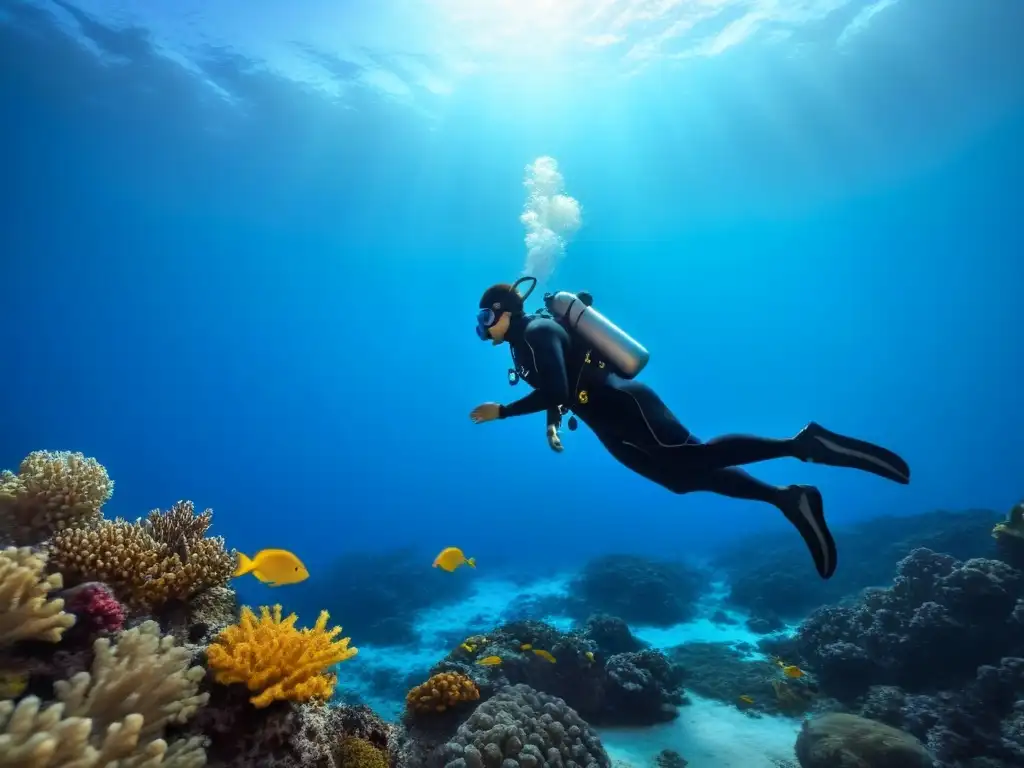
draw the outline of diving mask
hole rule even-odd
[[[476,331],[479,338],[484,341],[489,340],[489,329],[494,326],[500,317],[500,313],[496,312],[490,308],[482,308],[477,312],[476,319]]]
[[[476,332],[478,337],[484,341],[490,340],[489,330],[497,323],[503,313],[509,310],[499,302],[490,307],[485,307],[478,309],[476,317]],[[522,306],[537,286],[537,278],[525,276],[516,280],[510,287],[510,292],[518,298],[518,309]],[[519,294],[517,289],[520,284],[528,281],[533,283],[524,294]]]

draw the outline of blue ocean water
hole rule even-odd
[[[525,182],[538,158],[554,158],[566,193],[581,205],[581,225],[558,245],[542,290],[590,290],[602,311],[648,347],[652,360],[642,376],[701,438],[736,432],[788,437],[810,420],[886,445],[910,461],[914,482],[904,487],[864,474],[782,460],[751,469],[770,483],[816,483],[835,527],[872,517],[980,507],[1004,511],[1019,499],[1024,461],[1024,328],[1020,309],[1024,272],[1024,55],[1019,46],[1024,6],[1008,0],[818,0],[814,2],[610,3],[178,3],[163,7],[99,0],[0,0],[0,188],[4,363],[0,384],[0,466],[13,469],[31,449],[74,450],[101,460],[117,483],[107,514],[133,518],[186,497],[214,510],[214,532],[243,552],[278,546],[298,553],[313,574],[357,585],[368,576],[343,558],[353,552],[387,561],[411,547],[426,571],[440,548],[457,544],[486,570],[525,579],[550,575],[608,551],[701,560],[741,537],[789,530],[772,508],[703,494],[676,497],[619,466],[585,428],[564,435],[564,454],[547,448],[542,415],[474,426],[468,412],[481,401],[511,402],[527,390],[507,385],[508,352],[479,342],[473,329],[477,300],[487,285],[516,278],[526,269]],[[247,602],[300,602],[306,584],[273,591],[253,582],[238,583]]]

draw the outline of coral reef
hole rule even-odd
[[[683,681],[688,691],[697,695],[742,707],[745,711],[788,716],[802,716],[818,704],[818,686],[812,675],[806,674],[798,679],[785,678],[777,664],[750,656],[755,649],[748,647],[742,649],[728,643],[692,642],[672,648],[667,654],[683,671]],[[748,697],[753,703],[748,703],[740,697]]]
[[[584,632],[585,637],[596,645],[599,652],[608,656],[616,654],[637,652],[643,650],[646,645],[633,635],[627,623],[621,619],[607,614],[596,614],[589,617],[586,622]]]
[[[867,589],[857,600],[817,610],[802,624],[789,647],[817,675],[823,695],[837,700],[836,705],[908,732],[925,743],[940,768],[1007,768],[1024,764],[1024,664],[1024,574],[1003,561],[984,559],[960,560],[925,549],[916,549],[901,561],[891,587]]]
[[[524,684],[563,699],[590,722],[603,725],[640,725],[672,720],[685,700],[682,689],[682,671],[659,651],[649,650],[607,655],[587,633],[595,628],[601,640],[607,642],[607,622],[599,621],[590,624],[582,631],[564,633],[543,622],[523,621],[503,625],[485,636],[470,638],[474,642],[461,644],[431,669],[431,673],[458,672],[474,680],[484,701],[497,690],[509,685]],[[489,656],[498,656],[502,663],[492,666],[480,666],[475,662]],[[556,661],[552,663],[537,655],[538,650],[549,652]],[[636,641],[630,633],[627,640],[621,634],[618,640],[632,646]]]
[[[153,614],[170,601],[186,601],[204,590],[225,585],[233,573],[235,558],[226,548],[221,537],[204,537],[213,516],[209,509],[196,516],[192,502],[180,501],[167,512],[152,510],[145,521],[103,520],[88,528],[67,528],[56,533],[49,543],[51,566],[72,583],[97,581],[108,585],[122,602],[135,614]]]
[[[53,690],[58,703],[43,707],[39,698],[31,695],[18,702],[0,701],[0,749],[5,765],[45,766],[53,764],[104,765],[117,760],[130,760],[131,765],[171,766],[175,768],[198,768],[206,764],[202,738],[179,738],[169,745],[163,738],[165,726],[184,724],[208,698],[198,692],[198,683],[206,672],[200,667],[189,667],[189,655],[169,637],[161,637],[157,623],[148,621],[137,627],[120,633],[115,644],[105,637],[95,640],[91,671],[78,673],[69,680],[56,683]]]
[[[88,527],[101,521],[101,507],[111,497],[114,486],[104,467],[95,460],[80,453],[36,451],[31,453],[22,461],[17,475],[6,470],[0,473],[0,538],[17,545],[32,545],[40,543],[56,532],[72,527]]]
[[[59,574],[45,575],[46,558],[27,548],[10,547],[0,551],[0,646],[9,645],[22,640],[39,640],[54,643],[59,642],[65,631],[75,623],[75,616],[64,611],[64,600],[57,598],[51,599],[48,594],[62,587],[62,580]]]
[[[341,632],[341,627],[326,628],[329,617],[328,611],[322,611],[314,627],[306,630],[295,629],[297,615],[293,613],[283,619],[281,605],[275,605],[272,610],[264,605],[259,620],[248,607],[243,608],[240,622],[223,630],[207,650],[208,665],[219,684],[242,683],[254,694],[249,701],[257,708],[262,708],[277,700],[293,701],[326,700],[332,697],[336,680],[334,675],[326,672],[328,667],[354,657],[359,650],[349,646],[350,638],[335,639]]]
[[[630,624],[668,626],[686,621],[694,616],[698,597],[708,581],[706,576],[683,563],[654,560],[630,555],[609,555],[592,559],[571,583],[569,590],[572,597],[567,606],[570,614],[582,620],[593,614],[605,613],[615,616]]]
[[[1024,574],[998,560],[974,559],[962,563],[951,556],[917,548],[899,563],[892,587],[867,589],[855,603],[818,609],[800,626],[796,638],[797,649],[831,695],[846,701],[864,692],[869,685],[896,685],[912,691],[932,690],[969,679],[979,665],[1023,649],[1024,625],[1018,604],[1024,597]]]
[[[445,768],[576,768],[610,768],[610,761],[599,739],[577,713],[561,699],[541,693],[524,684],[504,688],[478,707],[458,729],[453,738],[442,748]]]
[[[808,562],[802,544],[789,535],[776,537],[758,536],[742,541],[714,561],[715,567],[728,578],[731,590],[729,601],[754,615],[749,627],[756,631],[772,632],[781,628],[780,619],[799,620],[816,607],[834,603],[867,587],[889,583],[894,576],[897,563],[915,548],[929,548],[963,559],[995,553],[990,529],[1001,516],[991,511],[970,510],[965,512],[935,512],[909,516],[876,518],[836,531],[836,538],[842,542],[843,563],[833,578],[826,580],[808,578]]]
[[[996,542],[996,557],[1019,569],[1024,570],[1024,500],[1013,507],[1008,514],[1006,520],[998,523],[992,528],[992,535]]]
[[[996,664],[980,666],[973,680],[961,689],[937,692],[933,694],[910,694],[895,686],[874,686],[859,703],[860,713],[907,731],[924,741],[941,766],[960,768],[976,768],[976,759],[984,755],[989,761],[985,768],[997,768],[1024,765],[1024,686],[1024,658],[1004,658]]]
[[[933,759],[916,738],[904,732],[881,723],[853,715],[841,713],[830,713],[804,722],[796,743],[796,752],[801,768],[931,768]]]
[[[408,693],[406,699],[408,709],[412,712],[426,714],[446,711],[462,703],[475,701],[480,698],[480,693],[475,683],[465,675],[453,672],[441,672],[433,675],[425,682],[412,688]]]

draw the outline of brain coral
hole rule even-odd
[[[478,707],[458,729],[454,737],[442,749],[447,768],[600,768],[609,768],[610,760],[599,739],[577,713],[561,699],[541,693],[525,685],[506,686]]]

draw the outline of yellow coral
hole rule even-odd
[[[59,574],[47,576],[44,572],[46,561],[45,557],[35,553],[31,549],[11,547],[0,551],[0,646],[27,639],[57,642],[62,638],[63,632],[75,623],[75,616],[63,611],[64,601],[60,599],[49,599],[47,594],[62,587],[62,580]]]
[[[337,748],[337,764],[342,768],[388,768],[389,762],[388,757],[384,751],[362,738],[350,737],[342,740]]]
[[[331,698],[335,684],[335,675],[324,672],[328,667],[355,656],[359,650],[349,646],[350,638],[335,639],[341,632],[341,626],[326,630],[329,614],[322,610],[314,628],[299,630],[294,625],[298,617],[293,613],[282,619],[281,605],[274,605],[273,610],[263,605],[259,620],[249,607],[243,607],[239,623],[225,628],[207,650],[208,664],[218,684],[244,683],[255,695],[249,700],[258,708],[266,707],[275,700],[302,701]]]
[[[27,545],[40,543],[55,532],[72,527],[86,527],[96,524],[102,517],[101,507],[112,495],[114,485],[103,466],[93,458],[86,458],[82,453],[36,451],[31,453],[22,461],[17,474],[6,471],[0,472],[0,527],[16,544]]]
[[[52,566],[70,579],[76,581],[100,581],[110,586],[121,601],[136,611],[152,611],[172,599],[186,600],[207,588],[226,585],[233,572],[235,557],[226,548],[222,537],[204,537],[213,516],[209,509],[197,515],[191,501],[179,501],[168,512],[152,511],[145,521],[103,520],[93,528],[64,530],[57,533],[50,544]]]
[[[406,698],[408,709],[418,713],[442,712],[462,702],[479,700],[479,690],[470,678],[460,673],[446,672],[433,675],[425,682],[409,691]]]

